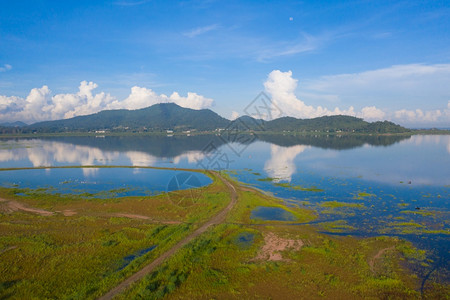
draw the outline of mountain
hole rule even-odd
[[[409,130],[401,126],[388,121],[369,123],[360,118],[342,115],[338,115],[334,116],[325,116],[309,119],[298,119],[291,117],[284,117],[268,121],[259,120],[248,116],[243,116],[234,121],[239,123],[238,128],[257,131],[276,132],[325,132],[329,133],[344,132],[371,133],[400,133],[409,132]]]
[[[195,110],[181,107],[173,103],[161,103],[146,108],[135,110],[108,110],[89,115],[75,117],[68,119],[41,122],[26,126],[10,128],[6,127],[0,127],[0,133],[42,133],[106,131],[119,132],[164,132],[169,129],[175,132],[188,131],[207,131],[234,130],[252,132],[278,133],[276,132],[311,133],[319,132],[326,133],[352,132],[361,133],[402,133],[410,130],[388,121],[370,123],[356,117],[339,115],[335,116],[326,116],[310,119],[299,119],[291,117],[284,117],[268,121],[253,118],[249,116],[243,116],[233,121],[227,120],[209,109]]]
[[[0,123],[0,126],[3,127],[20,127],[27,126],[27,124],[23,122],[19,121],[14,121],[16,122],[8,122]]]
[[[99,112],[95,114],[54,121],[48,121],[36,123],[27,127],[32,131],[43,132],[78,131],[107,130],[117,130],[121,131],[128,130],[149,130],[155,131],[174,130],[178,131],[195,129],[201,131],[213,130],[217,128],[226,126],[230,122],[209,109],[195,110],[181,107],[173,103],[161,103],[146,108],[135,110],[108,110]]]

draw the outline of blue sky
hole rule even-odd
[[[227,118],[243,114],[244,109],[261,91],[265,91],[284,114],[304,118],[329,114],[346,113],[370,120],[387,119],[409,126],[424,127],[433,126],[450,127],[450,1],[163,1],[129,0],[97,1],[0,1],[0,121],[22,120],[29,123],[46,119],[66,118],[103,109],[125,108],[134,109],[160,102],[174,102],[190,108],[210,108]]]

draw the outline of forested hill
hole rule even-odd
[[[371,123],[367,122],[362,119],[350,116],[340,115],[334,116],[326,116],[310,119],[298,119],[291,117],[284,117],[272,120],[273,121],[263,121],[246,116],[242,117],[237,120],[241,129],[245,129],[245,128],[256,131],[261,130],[268,132],[321,132],[334,133],[345,132],[368,133],[403,133],[410,132],[410,130],[394,123],[387,121],[379,121]]]
[[[196,110],[184,108],[172,103],[166,103],[162,104],[156,104],[146,108],[135,110],[109,110],[90,115],[76,117],[69,119],[36,123],[27,128],[41,132],[78,131],[111,130],[121,131],[134,130],[149,130],[153,131],[174,130],[186,130],[195,129],[199,131],[206,131],[217,128],[223,128],[227,126],[229,121],[216,113],[208,109]]]
[[[409,132],[410,130],[388,121],[370,123],[356,117],[339,115],[335,116],[327,116],[310,119],[299,119],[291,117],[283,117],[269,121],[265,121],[246,116],[241,117],[233,121],[228,120],[208,109],[197,110],[181,107],[173,103],[164,103],[137,110],[108,110],[89,115],[60,120],[41,122],[26,126],[17,127],[0,127],[0,133],[49,133],[72,132],[159,132],[173,131],[174,133],[191,131],[204,132],[220,131],[230,129],[243,131],[286,132],[325,132],[329,133],[342,132],[369,133],[400,133]]]

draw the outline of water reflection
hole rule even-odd
[[[410,137],[398,136],[325,136],[261,135],[245,149],[246,153],[238,156],[225,146],[223,140],[215,136],[203,135],[199,136],[180,136],[168,137],[164,136],[114,137],[61,137],[34,139],[12,139],[0,141],[0,167],[31,167],[73,165],[113,165],[156,166],[196,168],[198,162],[205,158],[204,147],[213,141],[215,146],[223,152],[227,152],[234,163],[230,165],[231,169],[252,168],[259,172],[263,172],[279,181],[291,182],[294,176],[310,172],[326,176],[350,178],[363,178],[364,180],[397,184],[402,181],[411,181],[415,184],[446,185],[450,177],[449,171],[444,167],[449,162],[450,144],[450,136],[425,136],[419,135]],[[92,169],[84,169],[85,176],[94,176],[98,170]]]
[[[269,176],[273,178],[275,182],[284,181],[291,182],[292,176],[296,171],[296,166],[294,160],[299,154],[303,152],[311,146],[299,145],[288,147],[283,147],[272,144],[270,147],[271,149],[271,158],[264,164],[264,169]]]
[[[98,146],[93,146],[94,142],[99,140],[97,139],[88,138],[84,139],[78,137],[71,140],[74,142],[81,142],[85,145],[79,145],[74,143],[70,143],[71,139],[64,138],[62,142],[43,139],[10,140],[3,142],[0,151],[0,161],[3,167],[36,167],[62,165],[82,165],[86,166],[95,165],[107,165],[116,164],[138,166],[152,166],[164,159],[171,163],[178,164],[184,160],[191,164],[195,163],[203,158],[204,154],[200,150],[182,152],[183,145],[174,144],[172,148],[168,141],[162,144],[149,138],[144,144],[129,143],[131,144],[122,143],[121,139],[102,139]],[[95,174],[96,170],[94,167],[83,171],[86,175]],[[167,150],[155,149],[159,146],[163,147]],[[143,151],[132,150],[135,146]],[[169,156],[172,154],[179,154],[174,156]]]

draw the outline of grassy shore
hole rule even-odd
[[[420,298],[420,280],[405,267],[409,258],[420,259],[424,254],[403,240],[385,237],[358,239],[351,237],[334,237],[320,233],[311,225],[291,225],[291,222],[251,219],[251,212],[258,207],[275,207],[284,209],[296,217],[296,223],[306,223],[315,219],[317,213],[297,206],[286,206],[283,201],[242,185],[228,177],[237,189],[238,201],[222,224],[214,226],[182,248],[150,274],[119,296],[123,299],[138,298],[158,299],[164,297],[178,299],[214,298],[219,299],[242,298],[306,299],[323,298]],[[187,190],[147,197],[127,197],[107,199],[84,198],[79,196],[38,193],[21,197],[19,188],[0,188],[0,298],[28,299],[33,298],[74,298],[93,299],[102,295],[166,251],[226,206],[231,201],[227,188],[216,176],[214,172],[204,172],[214,180],[211,185],[193,190]],[[431,298],[448,294],[448,286],[432,285],[424,295]]]

